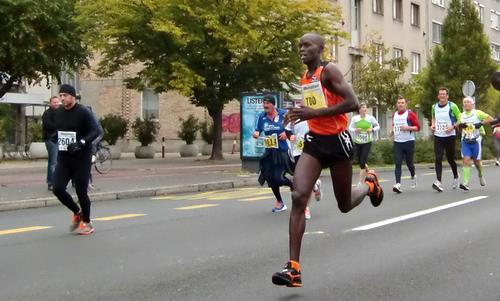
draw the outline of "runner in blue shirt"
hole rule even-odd
[[[258,139],[263,131],[264,135],[264,145],[266,149],[260,160],[260,169],[259,182],[262,186],[266,181],[276,197],[276,204],[271,212],[278,212],[285,211],[287,208],[282,199],[280,192],[280,186],[286,186],[291,187],[293,182],[285,176],[286,171],[292,175],[292,164],[288,152],[288,148],[287,137],[285,132],[284,123],[285,115],[287,111],[275,107],[276,101],[273,95],[266,95],[263,100],[264,112],[259,115],[253,137],[253,138]]]

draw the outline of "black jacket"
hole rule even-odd
[[[43,113],[42,118],[43,136],[43,140],[49,140],[53,138],[56,134],[55,113],[56,109],[49,108]]]

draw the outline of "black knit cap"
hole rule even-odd
[[[76,97],[76,91],[74,87],[68,84],[64,84],[60,86],[59,93],[64,93],[74,96],[72,97]]]
[[[263,99],[263,101],[269,102],[270,103],[274,105],[276,105],[276,100],[274,96],[270,94],[266,95],[265,95]]]

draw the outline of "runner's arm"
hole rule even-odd
[[[353,116],[351,119],[351,121],[349,125],[349,131],[354,132],[356,131],[355,123],[357,122],[357,118],[356,117],[358,116]]]
[[[420,131],[420,125],[418,119],[416,115],[413,111],[409,111],[408,118],[409,121],[411,122],[412,126],[409,126],[408,129],[410,131],[416,131],[414,132]]]
[[[322,76],[321,81],[324,87],[331,92],[332,92],[341,97],[344,100],[330,107],[318,109],[316,114],[319,116],[332,116],[355,111],[359,109],[359,103],[357,98],[351,86],[346,82],[344,77],[339,68],[333,64],[328,64],[324,69]]]
[[[103,134],[102,130],[98,124],[96,119],[92,113],[87,109],[85,109],[85,114],[84,121],[86,125],[87,123],[87,134],[82,138],[85,142],[85,144],[91,143],[93,141],[98,137]]]
[[[454,124],[453,125],[454,127],[458,127],[458,125],[461,121],[461,113],[459,108],[454,102],[451,106],[452,115],[454,116],[456,120]]]
[[[380,126],[377,120],[373,115],[371,118],[372,128],[372,130],[375,132],[380,130]]]

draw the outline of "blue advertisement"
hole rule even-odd
[[[257,121],[259,114],[263,112],[263,99],[264,95],[271,95],[275,96],[278,105],[280,100],[279,93],[272,92],[270,93],[243,93],[241,97],[240,107],[241,113],[241,159],[256,159],[262,156],[265,150],[262,137],[255,139],[252,136],[256,128]]]

